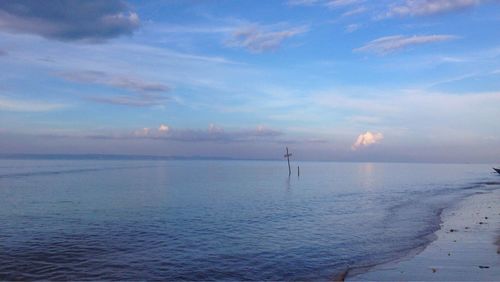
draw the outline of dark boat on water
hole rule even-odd
[[[493,168],[496,172],[500,174],[500,168]]]

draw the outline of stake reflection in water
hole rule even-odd
[[[291,174],[291,170],[289,157],[293,155],[290,152],[289,154],[288,147],[286,147],[286,155],[285,153],[284,157],[287,158],[289,171],[289,177]]]

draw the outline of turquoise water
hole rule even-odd
[[[405,164],[300,162],[301,177],[296,176],[296,166],[290,178],[286,162],[231,161],[91,160],[26,160],[2,159],[0,163],[0,280],[28,279],[82,280],[330,280],[346,269],[379,263],[405,255],[409,251],[429,242],[429,235],[438,228],[440,211],[455,200],[488,187],[488,182],[499,182],[500,177],[491,173],[490,165]]]

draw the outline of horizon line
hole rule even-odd
[[[82,154],[68,154],[46,153],[0,153],[0,159],[12,159],[27,160],[31,159],[36,160],[67,160],[71,159],[76,160],[131,160],[172,161],[207,160],[222,161],[282,161],[282,158],[247,158],[235,157],[213,156],[204,156],[196,155],[188,156],[168,155],[117,154],[100,154],[96,153]],[[493,163],[481,162],[457,162],[435,161],[426,161],[378,160],[314,160],[294,159],[293,162],[326,162],[349,163],[393,163],[438,164],[491,164]]]

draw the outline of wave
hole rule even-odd
[[[378,266],[389,263],[395,263],[407,258],[414,257],[424,250],[430,244],[437,239],[436,232],[442,228],[443,219],[442,216],[444,210],[451,208],[461,201],[469,197],[479,193],[487,193],[500,188],[500,181],[481,181],[477,182],[474,182],[469,185],[456,188],[449,188],[436,191],[439,194],[446,194],[451,195],[451,191],[459,191],[463,192],[462,194],[454,195],[455,197],[433,208],[435,216],[425,231],[415,238],[415,241],[420,242],[413,247],[409,248],[402,247],[397,253],[397,255],[391,258],[385,259],[375,262],[362,264],[346,268],[335,277],[340,277],[344,278],[349,277],[353,277],[360,274],[365,273]],[[400,210],[406,208],[407,201],[404,202],[389,208],[390,214],[396,214]]]

